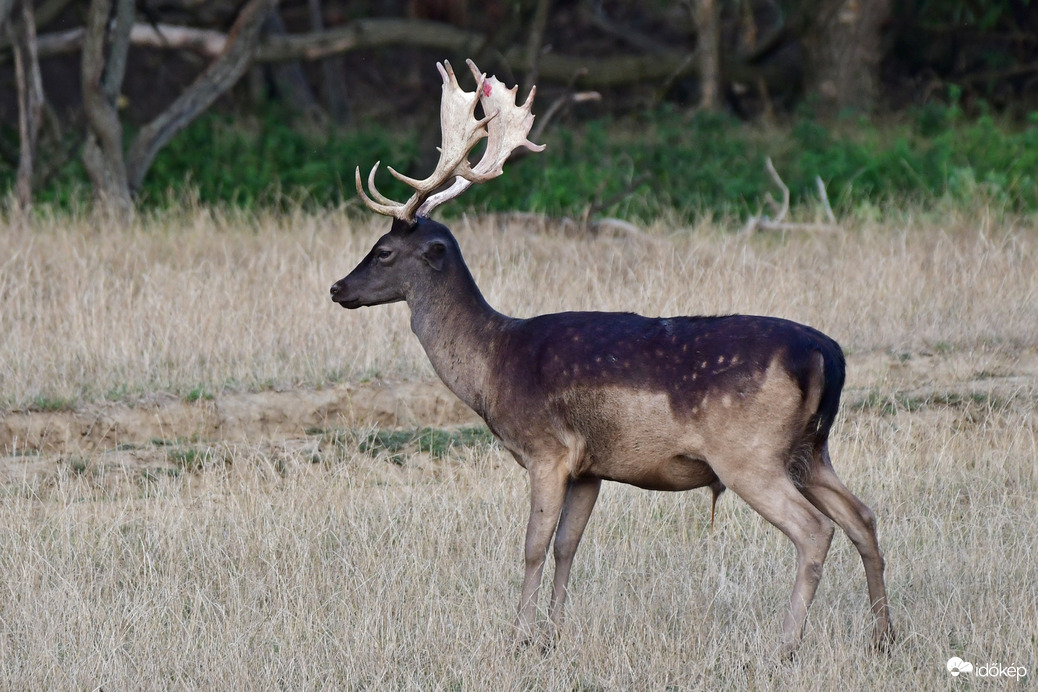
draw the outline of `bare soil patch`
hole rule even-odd
[[[221,394],[192,402],[169,395],[157,395],[131,402],[91,404],[71,410],[49,411],[22,410],[0,413],[0,482],[45,478],[56,474],[60,466],[90,457],[91,463],[109,470],[142,471],[166,469],[172,467],[168,446],[190,444],[194,448],[236,443],[267,444],[276,442],[279,447],[303,445],[311,435],[329,430],[374,428],[451,427],[481,424],[481,420],[438,381],[413,382],[377,379],[366,383],[344,384],[332,388]],[[969,353],[871,352],[848,357],[849,377],[843,403],[845,410],[877,409],[883,411],[971,405],[1006,406],[1019,399],[1033,402],[1038,395],[1038,353],[1032,351]]]
[[[66,411],[13,411],[0,414],[0,482],[51,475],[70,458],[99,455],[101,465],[125,469],[169,466],[164,447],[180,442],[207,445],[242,442],[259,443],[277,440],[287,445],[314,432],[329,429],[380,427],[396,428],[420,426],[447,427],[479,423],[479,418],[439,382],[398,382],[379,380],[366,383],[348,384],[320,390],[267,391],[223,394],[190,402],[164,394],[129,403],[93,404]]]

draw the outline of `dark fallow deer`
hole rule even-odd
[[[836,524],[847,533],[863,559],[871,606],[875,617],[874,642],[881,647],[890,640],[891,630],[874,514],[835,475],[827,445],[845,380],[845,361],[839,344],[821,332],[797,323],[772,317],[744,316],[651,318],[629,313],[569,312],[519,319],[496,312],[482,296],[449,229],[428,218],[433,209],[473,184],[500,175],[505,161],[515,148],[543,149],[528,140],[533,92],[522,107],[515,105],[515,94],[494,77],[486,77],[469,61],[477,82],[476,93],[463,92],[449,64],[437,65],[443,79],[441,157],[433,174],[424,180],[409,179],[390,168],[390,173],[416,190],[407,203],[392,202],[374,188],[375,164],[368,178],[369,197],[356,170],[357,189],[368,208],[396,219],[357,267],[331,287],[331,299],[348,309],[406,300],[411,312],[411,326],[444,384],[485,420],[491,431],[529,474],[531,503],[525,543],[525,570],[517,618],[518,635],[526,642],[533,636],[537,594],[548,549],[554,536],[555,569],[549,615],[555,633],[559,630],[573,558],[604,479],[671,492],[710,486],[716,495],[727,486],[790,538],[796,549],[796,575],[777,653],[788,658],[799,643]],[[467,154],[485,136],[488,144],[479,164],[471,166]],[[475,118],[476,103],[481,103],[485,118]],[[435,192],[453,178],[450,188]]]

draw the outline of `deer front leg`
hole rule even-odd
[[[554,541],[555,568],[549,618],[553,629],[553,633],[556,637],[562,624],[564,606],[567,594],[567,587],[574,556],[596,502],[601,485],[601,480],[596,478],[574,479],[569,483]]]
[[[548,547],[557,527],[567,488],[567,473],[564,463],[539,464],[535,462],[528,465],[530,478],[531,508],[527,527],[524,553],[525,569],[516,625],[520,643],[528,643],[532,640],[536,610],[536,596],[541,580]]]

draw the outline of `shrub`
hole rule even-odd
[[[952,106],[926,105],[895,123],[876,123],[854,117],[823,125],[805,109],[788,126],[760,129],[721,115],[701,113],[690,115],[669,107],[628,117],[603,117],[549,132],[546,153],[512,162],[505,177],[467,192],[452,208],[488,211],[523,209],[554,215],[580,216],[593,205],[602,213],[645,220],[670,210],[687,219],[699,213],[744,215],[754,212],[772,185],[764,170],[763,159],[769,155],[790,188],[793,205],[815,200],[815,176],[822,177],[834,206],[847,210],[865,202],[948,200],[969,204],[979,195],[1017,211],[1038,211],[1038,113],[1021,125],[1003,123],[984,113],[968,123],[953,101]],[[346,131],[315,132],[292,127],[288,118],[274,110],[259,118],[237,118],[211,112],[198,119],[159,153],[140,194],[144,208],[174,204],[189,196],[205,204],[224,204],[249,208],[296,204],[319,207],[355,200],[353,169],[359,164],[365,175],[376,160],[386,161],[400,170],[422,176],[431,166],[432,145],[420,145],[415,134],[401,136],[377,123]],[[39,199],[65,209],[80,204],[90,191],[80,161],[75,156],[39,191]],[[405,199],[411,191],[383,171],[378,176],[379,189],[392,198]],[[15,167],[0,162],[0,185],[12,185]]]

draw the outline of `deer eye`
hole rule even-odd
[[[376,258],[380,261],[385,261],[389,259],[392,255],[394,251],[387,249],[380,249],[376,251]]]

